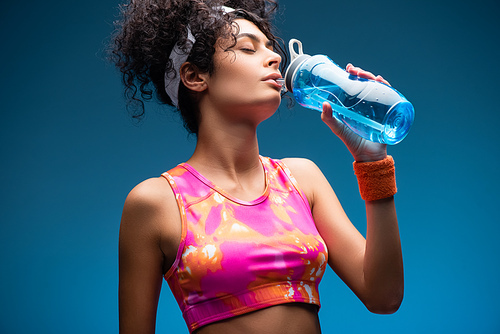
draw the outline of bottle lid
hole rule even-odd
[[[288,91],[293,92],[293,88],[292,84],[294,75],[296,71],[302,63],[306,60],[312,56],[307,55],[303,53],[302,43],[296,39],[292,39],[289,41],[290,63],[285,73],[285,85]],[[298,54],[294,48],[294,44],[297,44],[298,48]]]

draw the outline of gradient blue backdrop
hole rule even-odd
[[[122,206],[129,189],[144,179],[155,176],[189,157],[196,142],[188,138],[177,117],[149,103],[147,119],[139,126],[134,125],[125,112],[120,79],[114,68],[103,60],[103,50],[117,12],[117,0],[47,1],[2,1],[0,13],[0,108],[1,112],[0,151],[0,333],[118,333],[117,288],[117,239]],[[277,24],[285,40],[294,37],[302,40],[307,54],[326,53],[343,67],[349,62],[384,76],[414,104],[418,115],[408,138],[388,150],[396,158],[399,192],[396,197],[405,259],[406,293],[401,309],[392,316],[371,315],[330,269],[322,284],[321,320],[324,333],[500,333],[499,251],[497,241],[500,228],[498,213],[499,166],[498,127],[500,110],[497,104],[500,50],[499,2],[495,0],[460,1],[410,0],[306,1],[283,1]],[[284,107],[259,129],[262,154],[275,157],[300,156],[312,159],[324,170],[354,224],[364,233],[364,209],[352,171],[350,154],[319,119],[319,114],[297,106],[291,110]],[[158,312],[157,333],[187,333],[179,310],[164,284]]]

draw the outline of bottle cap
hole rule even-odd
[[[293,88],[292,84],[294,75],[296,71],[304,61],[311,57],[308,55],[303,53],[302,43],[296,39],[290,39],[289,44],[290,59],[291,59],[289,66],[288,66],[284,76],[285,80],[285,85],[288,91],[293,92]],[[298,48],[298,54],[294,48],[294,44],[297,44]]]

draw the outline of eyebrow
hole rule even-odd
[[[236,39],[244,38],[245,37],[249,38],[254,41],[260,43],[261,41],[261,39],[256,35],[252,33],[241,33],[236,36]],[[273,46],[273,42],[271,40],[267,40],[267,41],[265,44],[266,47],[271,47]]]

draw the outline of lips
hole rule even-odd
[[[271,80],[275,82],[277,81],[275,80],[281,79],[282,79],[282,78],[281,74],[277,73],[273,73],[269,75],[264,78],[263,81],[267,81]]]
[[[282,77],[280,73],[273,73],[263,78],[263,81],[268,82],[272,84],[277,88],[281,89],[282,85],[281,81]]]

